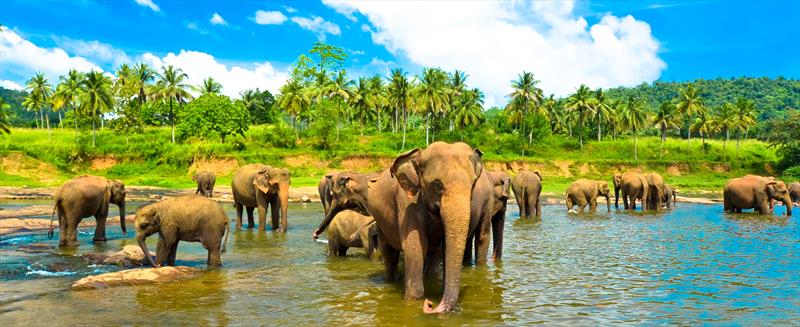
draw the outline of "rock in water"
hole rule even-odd
[[[311,202],[310,198],[306,195],[303,195],[301,198],[301,202],[305,203],[309,203]]]
[[[133,266],[140,266],[145,264],[146,262],[144,254],[140,247],[136,245],[125,245],[122,250],[116,253],[107,256],[102,262],[104,264],[117,265],[130,267]]]
[[[72,286],[72,290],[78,290],[97,289],[109,287],[138,285],[173,282],[193,278],[198,276],[203,270],[182,266],[166,266],[157,268],[147,268],[126,270],[85,277],[75,282]]]

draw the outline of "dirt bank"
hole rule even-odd
[[[168,189],[156,187],[142,186],[126,186],[127,194],[126,201],[156,202],[166,197],[172,197],[184,194],[194,194],[195,189]],[[15,199],[19,200],[30,199],[51,199],[58,188],[50,187],[37,188],[19,187],[0,187],[0,200],[5,199]],[[312,186],[306,187],[291,187],[289,193],[289,202],[319,202],[319,196],[317,188]],[[214,192],[214,200],[220,202],[233,203],[231,188],[227,186],[216,186]]]

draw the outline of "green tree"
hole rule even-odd
[[[609,100],[605,92],[599,87],[595,92],[594,98],[591,104],[591,110],[595,112],[596,117],[595,121],[597,126],[597,139],[600,143],[602,136],[602,126],[605,121],[611,109]]]
[[[704,106],[704,100],[700,94],[700,90],[693,84],[690,84],[681,89],[678,99],[677,106],[678,112],[685,116],[687,120],[691,122],[692,115],[706,113],[706,110]],[[687,130],[687,147],[690,147],[692,127]]]
[[[297,131],[297,118],[305,108],[309,105],[311,101],[308,94],[300,82],[294,79],[290,79],[287,83],[280,88],[280,93],[277,100],[277,105],[285,111],[291,117],[292,127],[295,131],[296,138],[298,138]]]
[[[357,81],[355,87],[350,94],[351,103],[350,104],[354,110],[355,118],[359,121],[360,127],[360,133],[362,136],[367,121],[372,117],[372,112],[370,109],[370,89],[368,80],[364,77],[360,77]]]
[[[77,110],[78,98],[80,94],[84,75],[73,68],[66,76],[61,76],[60,81],[53,96],[53,105],[58,108],[67,107],[71,109],[76,119],[72,119],[75,123],[75,135],[76,145],[79,141],[78,138],[79,136],[78,121],[79,114]]]
[[[751,127],[757,123],[757,113],[753,102],[742,97],[739,97],[735,103],[739,123],[737,137],[737,142],[736,146],[737,158],[739,157],[739,145],[741,138],[741,132],[745,131],[745,138]]]
[[[771,147],[777,148],[777,153],[782,157],[779,166],[782,170],[794,166],[800,166],[800,110],[788,110],[786,117],[776,118],[771,119],[766,123],[767,127],[771,132],[767,139]]]
[[[706,146],[706,137],[714,131],[716,126],[713,118],[709,115],[707,111],[704,110],[699,112],[693,123],[689,127],[690,131],[696,132],[701,134],[702,138],[702,144],[705,152]]]
[[[214,80],[213,77],[209,77],[204,79],[202,84],[197,86],[192,86],[191,88],[202,95],[211,94],[219,94],[222,89],[222,85]]]
[[[447,78],[447,74],[439,68],[423,67],[422,75],[418,77],[420,81],[414,92],[414,98],[420,112],[427,117],[426,128],[426,146],[430,144],[432,137],[430,131],[434,124],[435,116],[447,112],[449,105]]]
[[[382,113],[388,102],[386,85],[382,76],[376,74],[369,78],[369,105],[374,108],[377,119],[376,126],[377,124],[377,130],[380,134],[382,126],[381,119]]]
[[[411,94],[414,87],[407,77],[406,72],[398,68],[392,69],[390,82],[388,88],[388,102],[395,110],[395,126],[396,130],[400,119],[402,120],[403,126],[402,146],[401,151],[405,149],[406,137],[406,133],[408,122],[408,106],[411,99]],[[398,120],[398,110],[400,112],[400,116]]]
[[[616,99],[618,100],[612,100],[609,106],[609,111],[607,117],[607,121],[609,125],[612,129],[612,136],[615,141],[617,137],[617,132],[621,125],[621,114],[624,109],[626,105],[624,101]]]
[[[739,128],[739,118],[736,107],[732,104],[726,103],[718,109],[714,118],[714,122],[717,130],[725,134],[725,138],[723,142],[723,153],[727,152],[726,151],[726,145],[729,140],[730,136],[730,131]]]
[[[134,82],[138,91],[138,100],[140,107],[146,102],[147,93],[146,91],[149,87],[150,83],[156,78],[156,72],[152,69],[145,63],[141,63],[136,65],[134,69],[134,73],[136,78]]]
[[[10,105],[6,102],[4,98],[0,97],[0,133],[10,134],[10,122],[9,124],[10,116]]]
[[[189,77],[179,68],[175,68],[171,65],[163,67],[162,71],[158,76],[158,80],[151,94],[153,98],[159,101],[166,101],[169,105],[169,114],[172,136],[172,143],[175,143],[175,119],[174,104],[177,103],[180,107],[187,100],[191,100],[193,96],[186,90],[190,87],[184,81]]]
[[[346,104],[349,100],[353,93],[352,89],[354,82],[350,80],[344,70],[340,70],[331,81],[329,88],[326,91],[326,97],[336,102],[337,106],[337,117],[345,113],[342,108],[342,103]],[[340,121],[336,126],[336,138],[339,139]]]
[[[25,89],[29,92],[28,96],[23,104],[27,109],[37,112],[41,121],[40,128],[45,128],[45,117],[46,113],[42,110],[49,102],[52,91],[52,87],[49,83],[44,73],[38,72],[29,80],[27,82]],[[47,115],[47,128],[49,132],[49,115]]]
[[[93,148],[96,144],[96,126],[95,121],[98,116],[101,120],[103,113],[111,111],[114,105],[111,87],[112,81],[101,72],[91,70],[82,81],[82,91],[79,97],[80,107],[84,114],[88,114],[92,119],[92,128],[93,130],[92,143]]]
[[[197,98],[189,103],[179,114],[180,121],[177,127],[177,133],[180,140],[192,136],[203,138],[219,137],[223,144],[227,136],[237,134],[242,136],[249,127],[250,118],[248,112],[244,105],[241,101],[232,102],[227,96],[208,93]]]
[[[586,114],[592,109],[593,103],[590,90],[587,86],[582,84],[574,94],[567,98],[565,106],[572,111],[577,112],[577,126],[579,129],[579,141],[581,149],[583,148],[584,123]]]
[[[460,104],[453,112],[455,127],[459,129],[462,142],[463,140],[463,130],[469,127],[479,127],[484,118],[483,112],[484,96],[482,92],[477,88],[472,89],[463,91],[460,96],[461,97]]]
[[[519,74],[517,79],[512,81],[511,85],[514,90],[509,96],[512,102],[517,101],[514,106],[518,107],[521,111],[520,124],[522,135],[526,135],[526,116],[532,105],[536,107],[543,97],[541,90],[535,86],[540,82],[535,79],[533,73],[524,71],[520,74]]]
[[[676,108],[673,103],[666,101],[660,104],[660,106],[653,118],[653,124],[659,129],[661,142],[659,151],[660,157],[663,155],[663,145],[666,140],[667,132],[670,128],[678,128],[679,117],[676,112]]]
[[[240,96],[241,100],[247,109],[250,115],[252,124],[257,124],[274,123],[278,122],[280,118],[277,114],[274,108],[276,101],[275,97],[267,90],[251,89],[240,92]]]
[[[637,137],[638,133],[644,126],[647,120],[647,112],[643,102],[632,97],[631,97],[620,114],[621,122],[626,129],[630,130],[634,138],[634,159],[638,161],[638,152]]]

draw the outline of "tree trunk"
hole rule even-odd
[[[737,160],[739,157],[739,148],[741,136],[741,132],[740,130],[737,134],[736,149],[736,154]]]
[[[79,138],[78,119],[78,114],[76,108],[73,108],[74,118],[75,133],[76,145],[79,144]]]
[[[528,101],[526,97],[525,104],[525,105],[523,109],[521,124],[522,134],[520,135],[525,135],[526,129],[526,118],[528,107]]]
[[[723,155],[725,154],[726,148],[726,144],[729,139],[729,131],[730,130],[726,129],[726,137],[723,143]]]
[[[634,131],[633,135],[634,137],[634,155],[635,161],[638,161],[638,153],[637,136],[635,130]]]
[[[94,116],[92,119],[93,136],[92,134],[92,147],[95,147],[96,143],[96,121]]]
[[[336,130],[336,138],[337,142],[339,140],[340,130],[340,123],[339,119],[337,119]],[[341,113],[341,99],[337,99],[337,115],[340,115]]]
[[[402,116],[403,114],[403,131],[402,146],[401,150],[402,152],[405,148],[406,140],[407,120],[407,110],[404,104],[402,112],[403,111]]]
[[[48,134],[48,141],[51,142],[52,142],[52,137],[51,133],[49,117],[49,113],[46,113],[45,111],[46,123]]]
[[[580,110],[579,113],[579,142],[581,150],[583,149],[583,131],[584,133],[583,126],[583,121],[582,116],[583,110]]]
[[[597,137],[598,142],[602,141],[601,140],[602,134],[601,129],[602,131],[601,112],[599,108],[598,107],[597,118],[597,126],[598,130]]]
[[[59,110],[57,113],[58,114],[59,122],[59,128],[63,129],[62,118],[62,116]]]
[[[429,138],[430,122],[431,118],[430,117],[430,112],[428,115],[428,121],[426,125],[426,146],[430,145],[429,144]]]
[[[174,118],[173,105],[173,101],[171,97],[169,103],[170,110],[170,114],[171,132],[171,140],[174,145],[175,142],[175,129]]]
[[[41,128],[44,129],[45,127],[44,113],[42,109],[40,107],[39,111],[39,114],[41,122]]]
[[[381,131],[381,122],[380,118],[381,114],[379,107],[376,106],[377,120],[377,130],[379,134]]]

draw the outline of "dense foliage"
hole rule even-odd
[[[189,137],[198,137],[202,139],[213,137],[219,137],[223,144],[227,136],[235,134],[242,135],[248,129],[250,122],[249,114],[242,101],[233,102],[226,96],[213,93],[206,93],[188,104],[179,114],[180,123],[177,126],[177,135],[178,139],[183,140]]]

